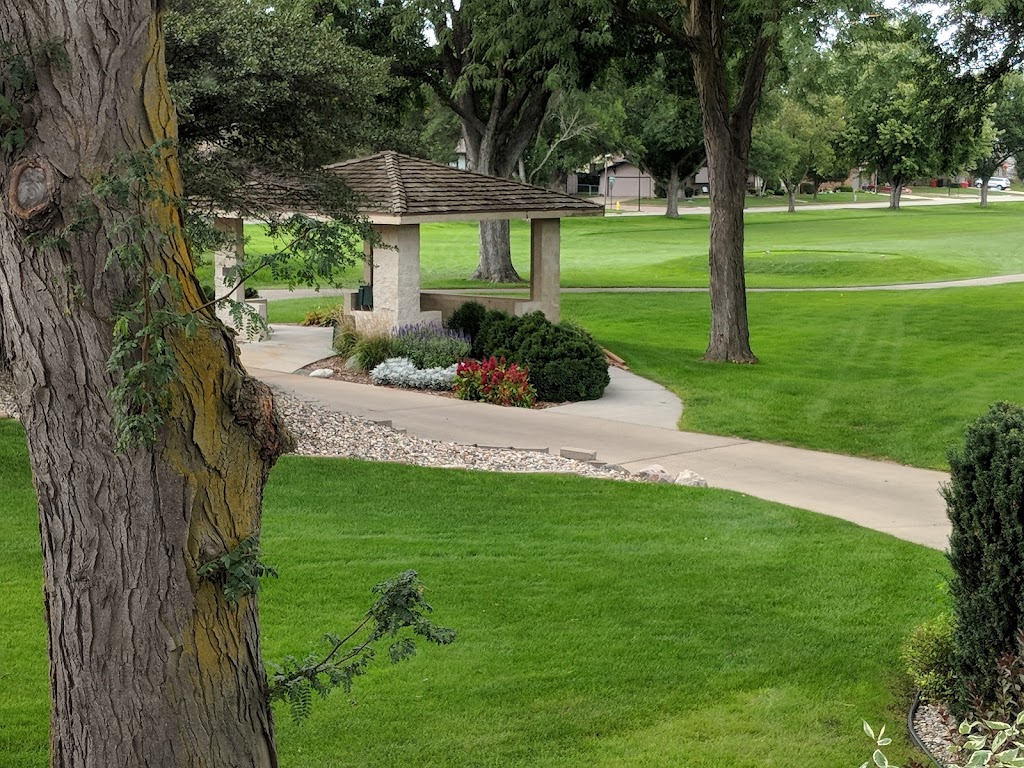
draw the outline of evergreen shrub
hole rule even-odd
[[[955,693],[954,710],[960,716],[996,698],[997,660],[1016,651],[1016,631],[1024,625],[1024,408],[1003,402],[992,405],[989,411],[968,427],[963,451],[950,451],[951,481],[942,489],[952,527],[947,556],[953,571],[950,586],[955,621]]]
[[[603,351],[590,334],[578,326],[567,324],[556,325],[547,320],[542,312],[537,311],[517,318],[501,312],[487,312],[480,333],[483,357],[503,357],[528,368],[530,372],[530,380],[536,390],[538,399],[550,402],[580,401],[600,398],[610,379]]]
[[[447,320],[445,324],[447,328],[463,333],[471,342],[476,339],[479,334],[482,323],[487,312],[486,308],[478,302],[470,301],[464,303],[453,312]],[[474,356],[481,356],[474,353]]]

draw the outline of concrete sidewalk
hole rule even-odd
[[[567,446],[596,452],[599,460],[635,471],[656,462],[672,473],[688,469],[705,477],[710,485],[833,516],[939,550],[946,547],[949,527],[938,486],[949,478],[943,473],[893,464],[725,437],[682,432],[675,429],[629,422],[627,405],[632,398],[628,389],[593,403],[541,410],[514,409],[437,397],[423,393],[319,379],[258,367],[275,361],[287,371],[302,344],[298,328],[290,338],[276,333],[277,350],[259,349],[266,345],[242,345],[242,358],[251,373],[272,386],[338,411],[373,420],[386,420],[418,437],[485,446],[558,450]],[[633,390],[636,400],[650,399],[649,391]],[[299,365],[317,360],[318,349]],[[305,333],[324,329],[300,329]]]

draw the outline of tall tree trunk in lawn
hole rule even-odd
[[[711,319],[709,344],[704,360],[754,363],[758,360],[750,349],[745,282],[744,251],[744,203],[753,123],[760,100],[769,52],[774,47],[774,25],[764,18],[759,19],[760,29],[752,49],[748,51],[742,83],[734,104],[730,104],[725,45],[724,13],[718,0],[692,0],[686,24],[696,85],[700,100],[709,174],[710,198],[710,247],[709,251]]]
[[[671,218],[679,218],[678,201],[680,187],[679,168],[677,164],[672,164],[669,177],[666,184],[666,211],[665,216]]]
[[[39,86],[24,106],[28,144],[16,152],[0,155],[0,305],[38,497],[44,564],[44,600],[49,629],[52,765],[64,768],[215,766],[219,768],[277,766],[274,732],[261,656],[257,599],[251,595],[229,605],[219,585],[197,578],[197,568],[260,532],[263,489],[269,470],[288,442],[267,388],[244,375],[233,342],[209,311],[194,338],[168,331],[164,338],[178,361],[168,392],[169,416],[155,444],[116,453],[111,392],[118,378],[107,370],[116,308],[143,287],[135,271],[105,261],[130,235],[120,227],[126,215],[100,202],[96,220],[66,236],[66,247],[47,243],[80,214],[76,205],[90,200],[94,178],[122,153],[141,151],[177,134],[176,116],[167,91],[159,3],[124,0],[0,0],[0,41],[31,57]],[[182,232],[182,211],[167,202],[151,202],[137,210],[153,230],[136,242],[150,268],[181,282],[182,296],[163,289],[154,301],[181,312],[198,308],[203,301]],[[180,196],[181,182],[173,148],[157,159],[163,192]],[[66,48],[68,66],[42,53],[53,42]]]
[[[792,183],[787,183],[786,186],[788,202],[788,212],[793,213],[795,210],[796,185]]]
[[[746,297],[744,255],[744,206],[747,170],[745,157],[740,156],[732,139],[728,134],[706,132],[706,145],[708,160],[710,196],[710,277],[711,325],[709,345],[704,360],[752,363],[758,362],[750,348]]]
[[[982,179],[982,183],[979,189],[980,191],[980,207],[987,207],[988,201],[988,179]]]
[[[889,209],[894,210],[899,210],[902,191],[902,180],[899,179],[893,182],[889,199]]]

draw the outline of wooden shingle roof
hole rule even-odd
[[[336,163],[325,168],[336,174],[362,199],[361,210],[377,223],[392,223],[510,218],[557,218],[573,216],[603,215],[603,206],[573,196],[503,179],[458,169],[391,151],[386,151],[367,157]]]

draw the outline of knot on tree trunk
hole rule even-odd
[[[282,454],[293,451],[296,444],[294,438],[276,411],[271,390],[267,385],[247,375],[241,375],[238,388],[230,402],[230,406],[236,421],[247,428],[258,445],[261,458],[272,466]]]
[[[8,180],[7,199],[9,209],[26,227],[38,230],[44,228],[58,207],[58,198],[56,178],[53,168],[47,161],[41,158],[22,158],[12,166]]]

